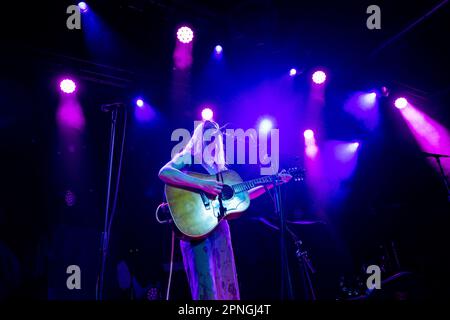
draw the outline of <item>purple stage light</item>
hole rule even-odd
[[[304,131],[304,135],[305,139],[306,139],[310,140],[314,138],[314,134],[313,130],[309,129],[308,129]]]
[[[295,76],[297,74],[297,70],[295,68],[291,68],[293,69],[290,69],[289,74],[291,77]]]
[[[190,28],[186,26],[182,26],[184,27],[180,27],[177,32],[177,37],[180,42],[186,44],[190,43],[193,40],[194,34],[191,28]]]
[[[60,97],[61,101],[57,111],[57,121],[61,128],[66,128],[75,129],[81,131],[84,129],[85,123],[85,119],[81,105],[78,102],[75,95],[69,95],[67,94]]]
[[[220,54],[222,53],[223,49],[221,45],[216,45],[215,48],[215,53],[219,55]]]
[[[88,8],[87,4],[84,2],[80,2],[79,1],[78,6],[82,13],[83,12],[87,12]]]
[[[360,145],[359,142],[355,142],[348,144],[347,148],[349,152],[356,152],[358,149]]]
[[[65,79],[60,82],[60,89],[65,93],[70,94],[76,91],[76,85],[74,81],[70,79]]]
[[[407,99],[403,97],[399,97],[401,98],[397,98],[394,103],[395,107],[399,109],[402,109],[406,107],[408,103]]]
[[[326,73],[320,70],[319,71],[315,71],[312,76],[312,78],[313,82],[317,84],[321,84],[325,82],[326,78]]]
[[[143,100],[139,98],[139,99],[136,100],[136,105],[139,107],[143,107],[144,105],[144,101]]]
[[[206,121],[212,120],[213,116],[213,111],[209,108],[204,108],[201,113],[202,117],[203,120]]]
[[[271,120],[267,119],[263,119],[260,123],[259,126],[259,130],[260,132],[265,133],[269,132],[272,128],[273,125]]]
[[[370,109],[374,107],[376,103],[376,99],[377,95],[375,92],[370,92],[372,93],[366,93],[360,96],[360,107],[363,111],[364,110]]]

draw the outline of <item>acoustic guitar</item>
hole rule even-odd
[[[272,184],[280,182],[280,174],[275,175],[265,176],[244,182],[238,174],[232,170],[227,170],[214,175],[191,172],[184,172],[187,174],[205,180],[215,180],[224,183],[221,194],[214,196],[206,193],[200,190],[166,184],[165,187],[165,193],[170,213],[176,228],[181,238],[188,240],[199,240],[204,238],[216,228],[222,219],[234,219],[239,217],[250,205],[249,190],[258,186]],[[304,170],[296,168],[292,168],[283,172],[292,175],[292,180],[299,181],[304,180]]]

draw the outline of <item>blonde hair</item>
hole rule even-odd
[[[219,172],[226,170],[225,159],[224,145],[223,140],[223,136],[219,126],[216,122],[212,121],[203,121],[196,127],[191,138],[186,146],[183,151],[183,153],[191,154],[194,158],[194,162],[199,164],[204,162],[204,152],[203,148],[204,144],[205,124],[207,124],[206,131],[213,130],[211,135],[216,138],[210,143],[214,143],[213,149],[215,150],[213,161],[216,165]]]

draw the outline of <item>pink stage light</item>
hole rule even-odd
[[[267,133],[272,129],[273,125],[271,120],[267,119],[264,119],[260,122],[259,127],[259,131],[263,133]]]
[[[201,113],[202,118],[205,122],[206,121],[212,120],[213,116],[213,111],[209,108],[204,108]]]
[[[394,104],[396,108],[401,109],[405,108],[408,104],[408,102],[406,98],[402,97],[400,97],[395,100]]]
[[[304,131],[304,135],[305,139],[309,140],[314,138],[314,134],[313,130],[309,129],[308,129]]]
[[[326,80],[326,75],[324,71],[318,70],[319,71],[315,71],[312,76],[312,79],[315,84],[323,84]]]
[[[63,79],[60,83],[60,90],[65,93],[70,94],[72,94],[76,89],[76,85],[74,81],[70,79]]]
[[[179,28],[177,32],[177,39],[182,43],[187,44],[191,42],[193,40],[194,36],[192,29],[186,26],[183,26]]]

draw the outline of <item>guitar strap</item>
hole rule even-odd
[[[218,219],[219,221],[224,217],[227,210],[223,205],[222,199],[222,195],[220,193],[218,197],[219,205],[219,215]],[[223,182],[223,176],[221,172],[220,172],[216,174],[216,181],[224,183]]]

